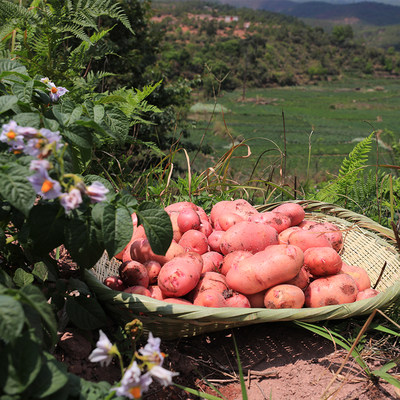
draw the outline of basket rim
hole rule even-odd
[[[350,303],[312,308],[290,309],[243,308],[231,307],[216,308],[168,303],[145,296],[115,291],[107,287],[102,283],[89,271],[85,271],[87,283],[92,287],[100,300],[108,302],[117,303],[138,313],[152,314],[156,317],[161,316],[166,318],[170,317],[178,320],[190,322],[194,324],[204,322],[231,323],[243,321],[250,323],[255,323],[285,321],[305,321],[310,322],[328,319],[340,319],[367,314],[378,308],[382,310],[387,309],[400,295],[400,281],[395,282],[384,291],[380,293],[375,297]],[[396,245],[394,234],[391,230],[382,226],[369,218],[329,203],[307,200],[296,200],[292,202],[302,205],[306,212],[319,212],[325,215],[336,217],[371,231],[392,244]],[[261,212],[270,210],[287,201],[263,205],[255,207]],[[396,246],[397,256],[399,252]]]

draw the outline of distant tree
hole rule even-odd
[[[346,25],[342,26],[343,25],[338,25],[333,27],[332,34],[333,43],[336,44],[344,44],[344,43],[349,41],[349,40],[353,39],[354,35],[352,27],[350,25]]]

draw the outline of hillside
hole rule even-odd
[[[239,87],[265,87],[273,85],[294,85],[326,80],[339,79],[342,75],[394,76],[400,72],[400,56],[394,52],[389,53],[379,49],[369,48],[354,41],[352,30],[344,27],[335,30],[330,34],[326,33],[320,28],[313,28],[296,18],[266,11],[254,10],[198,1],[168,2],[154,2],[153,28],[163,32],[162,55],[159,61],[169,80],[179,76],[193,80],[199,78],[209,95],[216,89],[232,90]]]
[[[323,20],[350,21],[356,21],[360,23],[378,26],[383,26],[400,24],[400,6],[397,6],[369,1],[365,1],[348,4],[331,4],[334,2],[314,1],[295,2],[288,0],[219,0],[223,4],[229,4],[238,7],[248,7],[254,9],[259,9],[281,13],[299,18],[307,18]]]

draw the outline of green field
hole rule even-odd
[[[191,143],[200,143],[204,134],[203,147],[208,146],[210,153],[205,157],[197,157],[194,165],[199,169],[208,168],[220,156],[230,148],[232,142],[229,133],[237,144],[244,140],[250,146],[252,154],[248,159],[235,160],[233,172],[234,177],[246,178],[256,164],[258,157],[262,154],[261,160],[257,165],[257,177],[265,179],[279,156],[279,150],[284,151],[284,136],[286,137],[287,167],[287,176],[297,176],[301,182],[306,178],[309,149],[309,139],[311,143],[311,158],[309,176],[314,181],[324,180],[338,171],[342,161],[354,147],[357,142],[367,137],[373,132],[382,132],[381,137],[387,142],[387,132],[391,130],[399,141],[400,82],[392,79],[391,80],[354,80],[326,83],[304,87],[291,87],[247,90],[244,102],[242,98],[242,91],[223,93],[218,98],[218,103],[213,114],[213,100],[196,104],[190,115],[193,126],[190,132]],[[394,163],[384,144],[379,146],[379,163]],[[370,154],[370,163],[375,165],[377,157],[375,145]],[[248,151],[242,147],[235,154],[243,154]]]

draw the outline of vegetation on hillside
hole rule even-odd
[[[212,80],[221,82],[221,89],[230,90],[240,87],[265,87],[269,85],[293,85],[321,80],[336,79],[345,74],[352,74],[370,76],[397,74],[400,70],[400,55],[394,52],[389,54],[380,49],[371,48],[358,44],[353,38],[353,33],[350,27],[338,27],[329,34],[324,32],[321,28],[312,28],[297,19],[266,11],[234,8],[230,6],[196,1],[172,2],[156,1],[153,6],[155,15],[151,21],[165,34],[159,61],[169,80],[179,75],[191,79],[202,77],[204,87],[208,94],[212,94]]]

